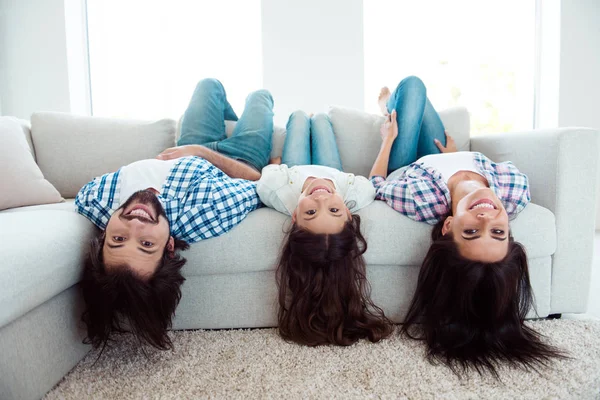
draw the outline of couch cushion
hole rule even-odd
[[[34,160],[36,159],[35,152],[31,136],[31,126],[30,122],[25,120],[14,118],[21,128],[28,144],[30,151],[33,156]]]
[[[282,240],[291,220],[288,216],[268,208],[262,208],[252,212],[239,224],[224,235],[191,244],[190,249],[181,253],[188,261],[183,270],[184,276],[189,276],[209,274],[223,274],[269,270],[274,269]]]
[[[63,200],[56,188],[43,176],[42,172],[36,163],[26,136],[27,131],[17,119],[9,117],[0,117],[0,210],[24,206],[59,202]]]
[[[185,276],[193,276],[209,274],[223,274],[261,271],[275,269],[282,241],[290,224],[290,218],[271,209],[263,208],[249,214],[245,220],[225,235],[192,244],[189,250],[181,253],[189,260],[183,270]],[[430,241],[431,226],[423,223],[416,222],[398,213],[381,201],[376,201],[358,212],[362,220],[361,230],[369,243],[365,258],[368,265],[419,266],[426,254]],[[511,224],[515,239],[523,243],[530,258],[546,257],[552,255],[556,248],[556,237],[554,216],[549,210],[531,203]]]
[[[7,213],[23,212],[36,211],[45,211],[54,210],[70,212],[76,212],[75,210],[74,199],[65,199],[65,201],[58,203],[54,203],[41,205],[27,206],[8,209],[0,211],[0,214]]]
[[[381,145],[380,128],[384,120],[383,116],[369,113],[358,110],[335,106],[330,108],[329,115],[335,135],[344,171],[364,176],[368,176]],[[440,117],[449,134],[454,137],[458,150],[469,150],[469,115],[465,107],[455,107],[439,112]]]
[[[142,159],[154,158],[165,149],[175,145],[175,121],[167,119],[154,122],[79,116],[68,114],[49,112],[41,112],[32,114],[31,122],[32,126],[31,133],[39,167],[48,179],[64,197],[74,198],[81,187],[96,177],[114,171],[123,166]]]
[[[48,210],[44,211],[0,213],[0,252],[2,259],[0,268],[0,327],[17,318],[77,283],[81,277],[84,257],[88,250],[90,240],[97,232],[95,227],[84,217],[74,212]]]

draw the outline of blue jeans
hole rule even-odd
[[[409,76],[401,81],[390,97],[387,104],[388,113],[395,109],[397,113],[398,135],[392,146],[388,169],[388,173],[409,164],[426,155],[440,153],[433,140],[437,138],[445,147],[446,141],[443,123],[427,97],[425,86],[421,80],[414,76]]]
[[[205,146],[233,159],[244,161],[259,171],[269,163],[272,144],[273,122],[273,100],[271,94],[265,90],[260,90],[250,93],[247,97],[243,114],[239,119],[227,100],[224,88],[220,81],[213,79],[204,79],[198,83],[183,118],[181,125],[181,134],[177,144],[181,145],[196,144]],[[238,121],[231,136],[227,139],[224,120]]]
[[[326,114],[317,114],[311,118],[305,113],[301,111],[295,111],[290,116],[286,128],[287,131],[282,154],[282,164],[286,164],[290,167],[300,165],[321,165],[331,167],[342,171],[342,165],[333,130],[330,120]]]

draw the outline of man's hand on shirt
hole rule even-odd
[[[204,159],[222,171],[231,178],[237,178],[255,181],[261,178],[261,172],[256,170],[245,163],[230,158],[217,152],[213,151],[202,145],[185,145],[169,148],[165,150],[156,157],[160,160],[171,160],[183,157],[193,156],[200,157]]]
[[[447,153],[456,152],[458,151],[454,140],[450,135],[449,136],[445,130],[446,142],[446,146],[443,146],[441,143],[438,139],[434,139],[434,142],[436,146],[437,146],[441,153]]]
[[[200,145],[183,145],[185,146],[180,146],[169,148],[160,153],[156,158],[160,160],[171,160],[183,157],[194,156],[203,157],[204,147]]]

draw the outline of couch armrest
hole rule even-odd
[[[600,151],[600,132],[586,128],[562,128],[555,129],[490,135],[470,138],[471,151],[481,152],[496,162],[511,161],[529,177],[532,201],[551,210],[556,216],[557,251],[553,256],[552,274],[551,313],[586,312],[589,293],[595,223],[596,195],[596,186],[599,163],[598,158]]]

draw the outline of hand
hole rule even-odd
[[[434,139],[434,142],[436,146],[437,146],[441,153],[447,153],[456,152],[458,151],[454,140],[451,136],[448,135],[446,131],[445,130],[446,142],[446,146],[444,147],[438,139]]]
[[[391,144],[395,140],[398,135],[398,128],[396,114],[397,116],[396,110],[393,110],[392,113],[386,116],[386,121],[381,125],[380,132],[383,142],[389,141]]]
[[[203,146],[197,145],[183,145],[185,146],[180,146],[169,148],[160,153],[156,158],[162,160],[171,160],[183,157],[191,156],[195,156],[202,157],[202,152]]]

